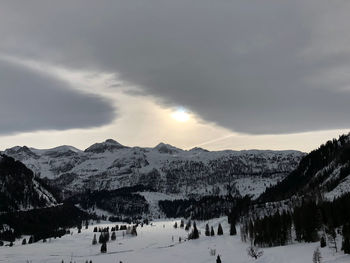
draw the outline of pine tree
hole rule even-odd
[[[345,237],[344,239],[343,250],[344,248],[344,253],[346,254],[350,254],[350,242],[349,237]]]
[[[28,244],[32,244],[33,242],[33,236],[30,236],[28,243]]]
[[[220,256],[218,254],[216,261],[216,263],[221,263],[222,262]]]
[[[219,222],[217,233],[217,235],[223,235],[223,230],[221,225]]]
[[[177,222],[174,223],[174,227],[175,229],[179,226],[177,226]]]
[[[191,233],[190,233],[188,238],[191,239],[197,239],[199,238],[199,234],[198,230],[196,226],[196,224],[194,221],[193,228],[193,229]]]
[[[210,225],[206,224],[205,229],[205,234],[206,236],[210,236],[210,233],[209,226]]]
[[[231,223],[230,226],[230,233],[231,237],[232,235],[236,235],[237,233],[236,228],[234,223]]]
[[[26,242],[27,244],[25,237],[22,241],[22,245],[26,245]]]
[[[106,253],[107,251],[107,246],[106,242],[103,242],[101,246],[101,253]]]
[[[213,227],[211,227],[211,230],[210,234],[211,236],[215,236],[215,233]]]
[[[137,232],[136,228],[138,227],[134,226],[133,226],[131,231],[131,235],[136,236],[137,236]]]
[[[327,243],[326,245],[326,240],[324,236],[322,236],[320,240],[320,246],[321,248],[326,247]]]
[[[180,228],[184,228],[184,221],[185,220],[181,219],[180,224]]]
[[[98,242],[101,244],[105,242],[106,242],[105,239],[104,234],[102,231],[101,234],[100,234]]]
[[[92,240],[92,245],[96,245],[97,243],[96,234],[94,234],[93,241]]]
[[[113,241],[116,240],[116,232],[113,231],[111,237],[112,242]]]
[[[190,231],[188,230],[190,229],[192,224],[191,221],[192,220],[189,220],[186,225],[185,228],[186,231]]]

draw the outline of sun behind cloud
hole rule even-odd
[[[177,110],[176,108],[176,112],[175,110],[171,115],[172,118],[179,122],[186,122],[190,119],[190,115],[186,110],[182,108],[178,108]]]

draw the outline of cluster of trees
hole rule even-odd
[[[190,218],[200,220],[206,220],[218,217],[232,213],[236,216],[242,213],[249,206],[250,202],[250,197],[233,197],[230,195],[225,196],[206,196],[202,197],[198,200],[193,198],[182,200],[163,200],[159,201],[159,206],[163,213],[164,212],[167,217],[174,217],[172,218],[181,217]]]
[[[0,225],[7,225],[10,227],[0,232],[0,240],[13,241],[23,235],[28,235],[33,236],[33,242],[36,242],[42,239],[60,237],[66,234],[66,229],[81,225],[83,220],[87,220],[90,216],[73,205],[74,204],[66,203],[65,204],[53,207],[14,212],[0,214]]]
[[[142,191],[148,191],[151,189],[141,185],[137,185],[132,187],[126,187],[114,190],[88,191],[72,196],[69,200],[75,203],[79,203],[84,209],[93,209],[96,207],[102,209],[111,213],[125,216],[133,218],[141,218],[142,215],[149,212],[149,205],[146,200],[143,196],[136,193]],[[123,218],[115,218],[111,217],[112,221],[117,221]]]
[[[329,246],[337,250],[336,242],[337,234],[342,236],[342,248],[345,253],[350,253],[350,193],[332,201],[326,201],[311,199],[302,199],[301,204],[297,206],[291,211],[278,212],[273,215],[252,219],[243,220],[241,232],[243,242],[248,240],[253,241],[254,245],[264,247],[285,245],[293,241],[292,238],[294,232],[296,241],[313,242],[320,241],[321,247],[326,246],[327,241]]]
[[[128,234],[135,236],[137,235],[137,229],[138,225],[127,226],[125,225],[117,225],[113,227],[111,227],[111,232],[109,227],[101,228],[94,227],[93,233],[94,232],[99,232],[100,234],[97,242],[97,238],[95,233],[92,241],[92,245],[97,245],[97,243],[102,244],[101,245],[101,253],[106,253],[107,251],[107,242],[111,241],[115,241],[117,237],[116,235],[116,231],[126,231],[122,233],[124,237],[125,233]]]
[[[291,241],[291,237],[292,219],[290,214],[284,213],[281,216],[279,213],[273,214],[275,215],[268,216],[254,220],[244,220],[241,229],[241,238],[243,242],[252,241],[252,239],[255,246],[266,247],[285,245]]]
[[[205,229],[205,235],[208,236],[214,236],[215,234],[213,226],[209,227],[209,224],[206,224]],[[223,229],[221,224],[219,223],[217,230],[217,235],[223,235]],[[230,236],[231,234],[232,233],[232,235],[235,235],[236,233],[232,228],[232,231],[230,229]],[[234,228],[235,230],[235,227]]]

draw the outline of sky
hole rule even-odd
[[[259,1],[212,0],[122,0],[28,1],[6,0],[1,3],[0,16],[0,150],[20,144],[38,148],[48,148],[60,145],[71,145],[84,149],[93,143],[112,138],[125,145],[151,147],[163,142],[187,149],[201,147],[211,150],[234,149],[291,149],[310,151],[326,141],[349,131],[350,125],[350,46],[349,1],[303,0],[290,1],[272,0]]]

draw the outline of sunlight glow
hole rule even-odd
[[[182,108],[177,109],[175,112],[174,112],[171,114],[172,118],[179,122],[187,122],[190,118],[190,116],[188,112],[186,112],[186,110]]]

